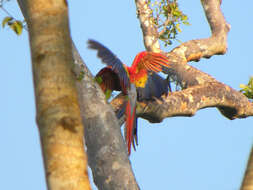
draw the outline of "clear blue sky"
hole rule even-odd
[[[139,185],[144,190],[163,189],[184,190],[235,190],[239,188],[253,140],[253,118],[239,119],[231,121],[225,118],[214,108],[198,111],[194,117],[188,118],[182,117],[168,118],[159,124],[151,124],[139,118],[139,145],[136,152],[133,152],[130,159]],[[46,190],[38,130],[35,121],[35,107],[28,36],[26,31],[19,38],[9,29],[0,28],[1,67],[0,74],[0,84],[1,88],[0,99],[0,121],[1,125],[0,140],[0,189]],[[127,64],[131,64],[134,57],[138,52],[144,50],[142,35],[136,15],[136,11],[134,1],[124,1],[111,0],[107,1],[69,1],[71,30],[72,37],[81,55],[94,75],[103,66],[92,51],[87,49],[86,39],[93,38],[103,43],[112,50]],[[238,4],[238,1],[223,1],[222,9],[227,20],[231,25],[231,30],[228,37],[228,53],[223,56],[215,56],[208,60],[204,59],[197,63],[190,64],[208,73],[220,81],[225,83],[238,90],[241,83],[246,83],[253,73],[252,56],[252,13],[253,1],[246,1]],[[199,1],[180,1],[181,8],[189,16],[191,25],[184,28],[179,37],[180,41],[206,37],[211,34]],[[21,19],[21,15],[14,0],[5,6],[14,16]],[[0,21],[6,16],[4,12],[0,11]],[[167,52],[173,47],[168,47]]]

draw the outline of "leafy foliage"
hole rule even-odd
[[[24,21],[21,21],[14,18],[7,10],[7,9],[4,8],[5,3],[7,3],[11,1],[9,0],[0,0],[0,10],[4,12],[7,16],[3,19],[2,24],[3,29],[7,24],[17,35],[21,35],[24,28],[25,29],[27,30],[26,26]]]
[[[253,99],[253,77],[250,77],[249,81],[247,85],[241,84],[240,83],[240,88],[243,88],[239,91],[241,92],[247,97],[250,99]]]
[[[5,17],[3,21],[2,22],[2,26],[3,28],[6,24],[7,23],[11,22],[13,19],[12,17]]]
[[[109,100],[110,99],[112,95],[112,91],[109,89],[108,88],[105,92],[106,100]]]
[[[103,80],[101,76],[97,76],[93,79],[99,84],[100,84],[104,81]]]
[[[4,18],[2,22],[2,27],[4,28],[6,24],[18,35],[21,35],[22,33],[23,27],[23,23],[21,21],[17,20],[16,20],[12,17],[7,16],[7,17]]]
[[[153,12],[153,21],[156,26],[157,26],[159,33],[159,39],[163,41],[165,44],[165,46],[170,45],[172,44],[172,40],[176,40],[179,41],[177,38],[177,34],[181,32],[180,24],[181,25],[182,24],[186,25],[190,25],[188,21],[188,17],[179,9],[177,0],[148,0],[148,2]]]

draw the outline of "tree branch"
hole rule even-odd
[[[208,107],[217,107],[223,115],[229,119],[242,118],[253,115],[253,104],[249,102],[247,98],[239,92],[221,83],[217,82],[213,82],[205,85],[191,87],[181,91],[171,93],[166,97],[161,97],[163,99],[152,102],[143,102],[139,104],[137,112],[139,116],[143,117],[151,122],[161,122],[164,118],[168,117],[179,116],[193,116],[197,110],[202,109]]]
[[[93,174],[94,181],[98,188],[102,190],[120,189],[133,190],[138,190],[139,188],[134,176],[126,151],[126,146],[121,134],[117,119],[112,109],[105,100],[105,97],[102,91],[96,82],[94,82],[92,75],[82,60],[73,44],[73,51],[75,62],[75,72],[77,76],[82,72],[84,72],[83,79],[76,82],[83,121],[85,124],[85,136],[87,148],[89,166],[91,167]]]
[[[137,115],[147,120],[152,123],[162,122],[163,119],[167,117],[182,116],[193,116],[197,110],[209,107],[217,107],[223,115],[229,119],[242,118],[249,116],[253,116],[253,105],[244,95],[228,86],[223,84],[216,81],[217,82],[211,82],[204,85],[200,85],[191,87],[184,90],[170,93],[166,96],[160,97],[162,98],[155,101],[139,102],[137,108]],[[120,95],[114,99],[111,104],[117,112],[124,101],[124,96]]]
[[[221,11],[220,6],[220,1],[218,0],[201,0],[202,5],[204,9],[206,17],[211,29],[212,35],[211,37],[204,39],[195,40],[191,40],[187,42],[182,44],[178,47],[171,51],[182,57],[186,59],[187,62],[192,61],[197,61],[202,57],[206,58],[210,58],[211,56],[216,55],[225,54],[227,49],[227,33],[229,32],[230,26],[226,21]]]
[[[160,45],[158,41],[158,34],[157,29],[153,23],[151,18],[151,14],[152,12],[146,0],[135,0],[136,5],[137,13],[141,26],[143,34],[144,42],[144,44],[146,48],[148,51],[158,52],[162,51],[160,49]]]

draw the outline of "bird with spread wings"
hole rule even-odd
[[[99,83],[101,88],[105,93],[108,89],[111,93],[113,90],[120,91],[127,95],[126,107],[124,107],[126,118],[126,125],[125,123],[126,131],[125,138],[128,150],[129,156],[131,152],[131,146],[132,144],[135,150],[135,142],[137,145],[137,129],[136,106],[136,101],[151,100],[154,98],[160,98],[163,94],[167,94],[168,90],[168,85],[167,80],[163,79],[157,72],[162,72],[167,73],[169,66],[169,61],[167,57],[163,54],[159,53],[144,51],[137,54],[131,66],[130,67],[122,63],[123,62],[106,47],[100,43],[94,40],[88,40],[88,47],[92,49],[97,50],[97,55],[107,66],[99,71],[96,77],[102,80]]]

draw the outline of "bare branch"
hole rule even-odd
[[[194,86],[181,91],[171,93],[166,97],[162,97],[162,100],[158,100],[154,102],[140,103],[137,111],[138,115],[152,122],[161,122],[164,118],[168,117],[179,116],[193,116],[197,110],[202,109],[208,107],[217,107],[224,116],[230,119],[240,118],[244,118],[253,115],[253,103],[249,102],[247,98],[239,92],[221,83],[217,82],[212,82],[205,85]]]
[[[227,49],[227,33],[229,32],[230,26],[226,21],[221,11],[220,6],[220,1],[218,0],[201,0],[203,8],[204,8],[205,14],[210,26],[212,32],[212,36],[208,38],[204,39],[195,40],[191,40],[187,42],[182,44],[178,47],[173,50],[172,52],[173,52],[180,56],[186,58],[187,62],[192,61],[198,61],[199,59],[203,57],[205,58],[209,58],[213,55],[225,54]]]
[[[174,54],[180,57],[186,61],[184,62],[194,61],[198,61],[201,57],[208,58],[213,55],[218,54],[217,55],[226,53],[227,47],[227,34],[230,28],[230,26],[225,20],[220,8],[220,0],[201,0],[203,7],[212,32],[212,36],[205,39],[191,40],[182,44],[174,49],[168,54]],[[151,14],[151,10],[145,0],[135,0],[137,8],[138,14],[142,29],[144,38],[144,43],[147,50],[160,52],[159,51],[160,46],[159,46],[157,29],[152,21],[150,14]]]
[[[145,46],[148,51],[158,52],[162,51],[160,49],[160,45],[158,41],[158,33],[157,29],[153,23],[152,19],[151,18],[151,14],[152,12],[146,0],[135,0],[138,17],[140,21],[141,26],[143,33],[144,40],[144,44]]]
[[[155,101],[139,102],[137,108],[137,115],[147,120],[152,123],[162,122],[163,119],[167,117],[182,116],[193,116],[197,110],[202,109],[208,107],[217,107],[223,115],[229,119],[242,118],[249,116],[253,116],[253,104],[241,93],[224,84],[217,82],[210,82],[203,85],[199,85],[188,88],[184,90],[170,93],[165,97],[164,95],[162,98]],[[117,111],[124,101],[124,97],[120,95],[113,100],[111,104]]]

